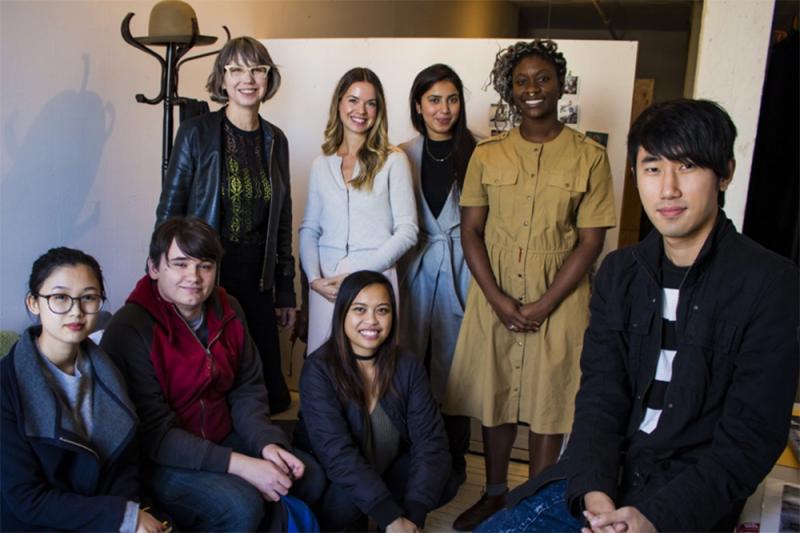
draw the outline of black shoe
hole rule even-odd
[[[291,406],[291,398],[289,397],[288,399],[284,399],[272,401],[269,404],[270,415],[272,416],[287,411]],[[272,398],[269,399],[272,400]]]
[[[485,492],[477,502],[458,516],[453,524],[453,529],[459,531],[471,531],[480,524],[505,506],[507,493],[506,492],[498,496],[488,496]]]

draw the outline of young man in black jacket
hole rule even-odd
[[[585,335],[581,364],[582,376],[571,437],[562,461],[512,493],[508,507],[484,522],[478,531],[583,531],[606,532],[733,530],[744,502],[772,467],[786,443],[789,419],[798,379],[798,271],[796,266],[741,235],[720,209],[722,195],[733,177],[735,126],[725,111],[712,101],[678,100],[652,106],[637,119],[628,136],[628,153],[643,207],[656,229],[639,244],[610,254],[597,274],[591,304],[591,321]]]

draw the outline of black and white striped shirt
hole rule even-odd
[[[645,399],[645,406],[646,410],[642,421],[639,426],[640,431],[649,434],[657,427],[663,408],[667,388],[671,380],[673,364],[677,351],[676,316],[679,294],[679,288],[689,267],[677,267],[663,255],[662,260],[662,321],[661,348],[654,381],[652,383]]]

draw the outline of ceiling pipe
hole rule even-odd
[[[615,40],[620,40],[614,29],[610,18],[606,16],[600,5],[598,0],[591,0],[604,25],[605,25],[611,36]]]

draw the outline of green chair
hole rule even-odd
[[[16,332],[8,330],[2,330],[0,333],[0,357],[3,357],[8,354],[8,353],[14,344],[19,338],[19,336]]]

